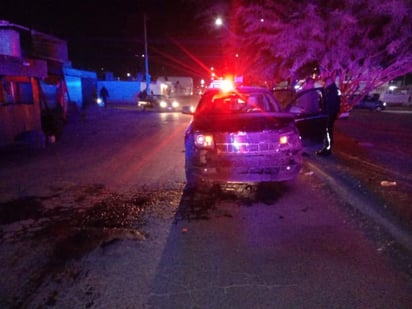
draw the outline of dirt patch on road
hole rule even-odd
[[[162,216],[167,209],[169,213],[173,213],[179,204],[182,188],[177,188],[159,191],[152,191],[144,190],[121,194],[108,191],[101,184],[82,185],[63,184],[51,188],[49,195],[24,197],[6,202],[0,203],[0,241],[2,253],[0,255],[0,270],[2,274],[0,281],[0,307],[19,307],[30,302],[30,298],[47,282],[51,280],[75,280],[81,268],[75,266],[77,261],[96,249],[106,247],[117,241],[126,240],[132,240],[143,241],[150,236],[144,231],[147,218],[158,213]],[[55,296],[51,291],[49,297],[51,305]]]

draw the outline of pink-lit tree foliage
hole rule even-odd
[[[264,0],[260,1],[244,1],[243,5],[238,6],[236,14],[238,40],[236,44],[241,50],[242,57],[246,57],[249,66],[244,70],[252,76],[269,81],[292,80],[316,73],[321,77],[330,76],[335,77],[343,94],[344,103],[350,105],[355,104],[360,95],[366,94],[388,81],[412,71],[412,0],[348,0],[334,1],[330,0],[286,1]]]

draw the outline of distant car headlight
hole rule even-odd
[[[179,104],[175,99],[172,103],[172,107],[174,108],[178,108],[179,106]]]
[[[104,104],[102,99],[99,97],[96,99],[96,103],[100,106]]]
[[[168,105],[166,101],[163,100],[159,102],[160,109],[161,108],[167,108]]]

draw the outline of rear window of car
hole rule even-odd
[[[245,113],[274,112],[279,112],[280,108],[274,97],[268,92],[260,91],[233,91],[229,92],[211,91],[205,93],[201,99],[198,106],[197,112],[204,114],[222,114]]]

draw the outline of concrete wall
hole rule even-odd
[[[117,104],[121,103],[126,104],[135,104],[137,99],[137,95],[143,90],[145,89],[145,83],[137,81],[97,81],[97,95],[103,86],[107,89],[109,93],[108,102],[110,104]]]
[[[97,81],[97,95],[103,86],[109,91],[108,104],[116,104],[120,103],[125,104],[136,104],[138,94],[146,89],[146,82],[134,81],[120,81],[117,80],[113,81]],[[157,81],[150,84],[150,90],[153,94],[158,95],[163,94],[161,95],[182,96],[187,96],[192,94],[193,86],[193,80],[190,78],[176,77],[176,81],[178,81],[182,88],[176,92],[172,81],[159,78]]]
[[[169,76],[165,77],[159,77],[158,81],[163,82],[169,82],[172,87],[172,94],[176,96],[188,96],[193,95],[193,78],[184,76]]]
[[[97,76],[95,72],[88,71],[65,67],[63,70],[68,93],[68,99],[70,103],[75,103],[78,108],[82,108],[95,103],[95,101],[97,94]]]

